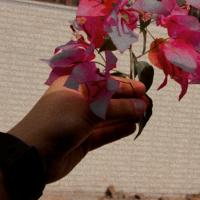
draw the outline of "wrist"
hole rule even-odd
[[[9,197],[9,195],[6,189],[4,179],[4,175],[2,170],[0,168],[0,199],[7,200],[11,199]]]
[[[37,149],[26,144],[21,140],[9,134],[0,133],[0,166],[3,173],[1,180],[4,186],[4,190],[6,190],[12,200],[18,199],[25,200],[34,200],[38,199],[41,195],[45,186],[46,182],[46,178],[45,169]]]

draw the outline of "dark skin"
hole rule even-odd
[[[147,107],[147,101],[145,98],[145,87],[142,83],[135,81],[122,78],[114,78],[120,80],[120,87],[113,97],[109,105],[105,121],[96,116],[90,111],[87,100],[87,91],[83,84],[78,91],[69,89],[63,86],[67,78],[66,75],[56,80],[49,88],[32,109],[18,124],[8,131],[8,133],[13,135],[24,141],[26,143],[37,148],[47,170],[47,183],[54,182],[65,176],[83,159],[88,152],[96,149],[102,146],[132,134],[136,128],[136,124],[143,115]],[[6,199],[1,197],[2,192],[0,195],[0,199]]]

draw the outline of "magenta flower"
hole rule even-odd
[[[66,87],[73,89],[78,90],[80,84],[84,84],[87,88],[88,92],[88,99],[91,109],[95,114],[101,118],[105,118],[108,105],[111,98],[118,88],[119,82],[113,79],[110,75],[111,70],[116,67],[117,57],[110,51],[105,52],[106,63],[105,70],[102,72],[97,68],[95,62],[91,61],[95,58],[94,50],[94,46],[88,44],[81,39],[77,41],[71,41],[64,45],[60,46],[55,49],[54,56],[48,60],[44,60],[51,66],[52,70],[46,84],[51,85],[55,80],[61,76],[65,75],[69,75],[69,76],[65,84]]]
[[[138,34],[134,33],[134,29],[137,27],[138,17],[139,14],[132,7],[132,5],[129,5],[129,1],[128,0],[124,0],[115,7],[110,15],[106,20],[105,25],[105,29],[108,34],[119,51],[122,53],[129,48],[131,44],[137,41],[138,41]]]
[[[194,16],[182,15],[172,15],[163,19],[161,25],[167,28],[169,36],[172,38],[176,39],[176,38],[185,40],[188,43],[192,44],[198,52],[199,50],[200,52],[200,24],[197,18],[193,17]]]
[[[107,34],[104,29],[104,25],[106,17],[109,15],[114,7],[118,0],[109,0],[105,1],[95,0],[81,0],[77,11],[77,16],[76,20],[79,25],[83,31],[87,34],[89,41],[96,47],[94,48],[98,48],[102,46],[104,42],[104,40]]]
[[[150,0],[152,1],[146,0],[136,0],[136,1],[133,6],[134,10],[135,9],[143,15],[145,15],[145,13],[150,13],[156,19],[157,25],[160,25],[162,22],[162,20],[169,16],[174,15],[187,15],[188,13],[188,11],[182,8],[178,5],[176,0],[159,0],[161,1],[155,0]]]
[[[75,67],[74,68],[70,76],[65,85],[67,87],[73,89],[78,89],[78,88],[80,84],[84,84],[86,86],[88,93],[88,100],[90,105],[90,109],[99,117],[103,119],[105,119],[107,110],[110,100],[115,92],[116,92],[119,86],[119,82],[113,79],[110,75],[110,71],[114,68],[116,67],[117,58],[114,55],[111,51],[107,51],[105,52],[106,56],[106,67],[104,71],[105,72],[100,72],[96,67],[96,66],[93,62],[80,64]]]
[[[71,41],[64,45],[60,46],[55,49],[54,56],[48,60],[44,60],[49,64],[52,69],[52,71],[47,81],[46,80],[46,84],[51,85],[55,79],[56,80],[59,76],[65,75],[69,75],[75,66],[81,64],[87,63],[93,60],[95,57],[94,51],[94,47],[88,44],[81,39],[77,41]]]
[[[100,48],[103,44],[107,36],[109,35],[116,46],[121,52],[129,48],[132,43],[138,40],[138,35],[133,32],[137,25],[138,17],[138,13],[134,11],[129,4],[129,0],[121,0],[123,1],[117,0],[102,1],[94,0],[81,0],[77,13],[77,18],[76,20],[79,25],[83,31],[87,34],[89,40],[96,48]],[[95,28],[94,26],[95,23]]]
[[[181,92],[179,96],[179,100],[184,96],[187,91],[188,85],[190,83],[198,83],[200,80],[200,55],[193,47],[193,46],[180,39],[175,39],[177,40],[171,39],[167,41],[163,39],[157,39],[152,43],[151,48],[152,49],[149,54],[149,58],[152,63],[153,64],[159,68],[162,69],[165,75],[165,78],[159,89],[163,87],[167,84],[167,81],[168,75],[173,79],[180,84],[182,89]]]
[[[159,0],[136,0],[133,6],[135,9],[141,12],[148,12],[153,14],[167,16],[171,14],[173,10],[178,9],[179,7],[176,1],[177,0],[163,0],[157,1]]]

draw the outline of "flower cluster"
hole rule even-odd
[[[88,90],[88,101],[93,112],[101,118],[105,118],[108,104],[113,95],[119,87],[119,82],[112,78],[111,73],[117,65],[117,59],[113,52],[117,50],[123,53],[128,49],[130,52],[131,62],[130,78],[138,74],[138,66],[141,66],[139,59],[144,55],[148,53],[150,62],[164,72],[165,78],[159,89],[163,87],[167,84],[168,75],[181,85],[181,92],[178,99],[181,99],[187,91],[188,85],[193,84],[200,83],[200,24],[197,17],[191,15],[190,9],[193,7],[200,10],[200,0],[81,0],[77,11],[76,18],[72,24],[71,28],[76,39],[56,48],[53,56],[47,61],[52,69],[50,76],[46,83],[50,85],[58,77],[64,75],[70,75],[64,86],[78,90],[79,84],[85,84]],[[151,34],[147,27],[153,23],[166,29],[168,33],[168,38],[157,38]],[[132,48],[139,38],[141,34],[142,33],[144,40],[143,51],[141,55],[135,55]],[[103,62],[104,69],[100,70],[95,59],[95,52],[103,57]],[[149,34],[153,40],[149,50],[146,50],[146,38]],[[93,89],[100,81],[103,85],[95,95]],[[153,77],[144,76],[148,79],[152,79]],[[100,53],[105,52],[105,57]]]

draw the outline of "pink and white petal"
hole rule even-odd
[[[110,103],[110,100],[115,92],[118,90],[119,86],[119,81],[112,79],[108,79],[106,84],[104,88],[102,88],[100,92],[98,94],[94,99],[93,98],[91,104],[90,102],[90,107],[91,109],[94,113],[95,114],[101,118],[104,119],[106,118],[106,115],[109,103]]]
[[[185,15],[172,15],[172,16],[165,18],[163,25],[168,28],[169,35],[172,37],[176,37],[184,31],[191,31],[200,32],[200,24],[196,17]]]
[[[88,0],[81,0],[79,4],[79,6],[77,12],[77,16],[86,17],[90,16],[93,17],[101,16],[105,16],[104,5],[100,2],[102,1]]]
[[[112,97],[114,93],[114,92],[107,91],[106,89],[105,89],[100,92],[100,93],[93,102],[90,103],[90,108],[94,114],[103,119],[106,119],[106,115],[107,111],[110,101],[110,100]]]
[[[84,60],[85,56],[85,49],[81,48],[70,48],[72,49],[62,50],[57,53],[51,58],[50,57],[49,63],[51,68],[59,67],[60,68],[64,68],[73,66],[74,64],[75,63],[83,61],[86,61]]]
[[[129,48],[130,48],[130,45],[138,41],[138,34],[137,34],[132,31],[128,29],[126,25],[124,25],[124,32],[122,28],[123,27],[119,27],[119,28],[115,26],[111,27],[111,32],[109,32],[109,36],[110,36],[113,42],[119,51],[122,53]]]
[[[155,12],[156,10],[160,10],[162,7],[162,5],[160,1],[151,0],[153,1],[145,0],[136,0],[133,6],[136,10],[148,12]]]
[[[107,90],[111,92],[115,92],[114,93],[119,89],[120,83],[119,81],[111,78],[107,80]]]
[[[72,77],[80,84],[90,82],[103,80],[106,78],[99,76],[98,71],[96,67],[95,63],[91,62],[86,62],[84,63],[78,64],[73,70],[71,74],[71,78]]]
[[[45,83],[45,84],[50,85],[58,78],[65,75],[69,75],[71,72],[73,68],[54,68],[51,72],[49,76],[49,77]]]
[[[198,56],[197,52],[193,49],[191,45],[187,44],[183,41],[175,40],[171,40],[170,42],[166,43],[165,44],[163,47],[163,51],[165,54],[166,59],[172,64],[176,66],[181,68],[183,70],[190,73],[194,72],[197,68],[197,64],[196,60]]]
[[[165,16],[169,14],[171,10],[174,6],[174,0],[166,0],[162,1],[152,0],[138,0],[134,3],[133,7],[138,10],[152,13],[153,14],[165,15]]]
[[[78,90],[79,86],[79,83],[75,80],[73,76],[70,75],[66,82],[65,82],[64,86],[71,89]]]
[[[97,81],[99,76],[98,77],[97,70],[95,63],[89,62],[91,63],[83,63],[79,65],[73,70],[73,74],[80,83],[83,83],[93,81]]]
[[[110,70],[113,70],[111,69],[116,68],[116,64],[118,60],[117,58],[112,51],[105,51],[106,65],[106,74],[108,74]]]

